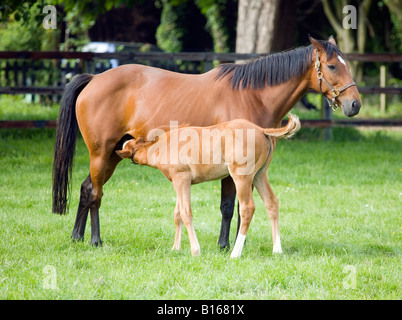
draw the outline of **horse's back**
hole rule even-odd
[[[191,107],[197,108],[196,104],[205,93],[202,89],[209,85],[211,76],[206,74],[196,75],[181,74],[157,68],[134,64],[117,67],[106,71],[93,77],[91,81],[82,91],[78,97],[76,105],[77,120],[81,131],[87,144],[102,144],[102,141],[111,140],[116,143],[126,134],[134,134],[134,132],[144,130],[144,132],[159,126],[169,124],[170,120],[176,119],[189,118],[194,111]]]

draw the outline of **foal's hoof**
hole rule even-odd
[[[283,252],[280,244],[278,245],[274,245],[273,248],[273,253],[276,254],[282,254]]]

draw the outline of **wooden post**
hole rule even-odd
[[[209,71],[213,69],[213,61],[203,61],[202,64],[202,68],[201,73],[204,73]]]
[[[386,87],[387,77],[387,69],[385,65],[381,65],[380,68],[380,87],[382,88]],[[386,113],[387,109],[387,97],[385,93],[381,93],[380,96],[380,107],[381,113]]]
[[[324,120],[330,120],[332,123],[333,116],[332,109],[329,105],[326,98],[322,95],[321,96],[321,118]],[[332,127],[328,127],[330,128],[322,128],[321,132],[321,136],[324,141],[332,140],[333,138],[333,132]]]

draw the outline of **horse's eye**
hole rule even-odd
[[[328,64],[328,68],[332,71],[335,71],[336,67],[334,65],[330,64],[329,66]]]

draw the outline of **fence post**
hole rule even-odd
[[[380,86],[381,88],[385,88],[386,87],[387,77],[387,69],[385,65],[381,65],[380,68]],[[385,93],[381,93],[380,96],[380,107],[381,113],[386,113],[387,109],[387,97]]]
[[[330,120],[332,123],[333,115],[332,109],[329,105],[326,98],[322,95],[320,95],[321,99],[321,118],[324,120]],[[326,141],[331,140],[333,139],[333,135],[332,124],[331,127],[327,128],[326,127],[322,128],[321,133],[322,140]]]
[[[92,59],[88,60],[83,60],[82,68],[82,72],[84,73],[95,74],[95,68],[96,70],[95,61]]]

